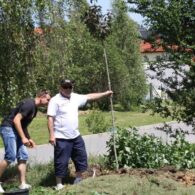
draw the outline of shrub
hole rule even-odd
[[[171,145],[169,145],[170,151],[169,162],[174,165],[178,168],[195,168],[195,149],[194,145],[189,143],[186,140],[185,142],[185,137],[184,133],[180,132],[176,132],[175,140],[173,141]]]
[[[146,135],[146,134],[142,136],[138,134],[138,131],[135,127],[130,130],[124,129],[118,129],[118,132],[116,140],[116,145],[118,160],[119,168],[125,167],[140,168],[156,168],[161,167],[165,165],[172,165],[178,168],[195,168],[195,150],[193,146],[187,142],[186,142],[184,138],[184,134],[177,133],[175,140],[169,144],[163,144],[162,140],[151,135]],[[112,168],[116,167],[115,164],[116,163],[114,154],[113,139],[113,135],[107,143],[108,153],[105,157],[108,166]]]
[[[86,119],[85,121],[90,132],[94,133],[92,134],[106,132],[106,129],[107,131],[109,124],[108,126],[108,122],[106,122],[105,117],[104,118],[103,113],[97,110],[93,110],[90,114]]]

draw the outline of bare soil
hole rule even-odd
[[[89,169],[84,175],[85,178],[92,177],[96,177],[105,175],[109,175],[118,174],[118,175],[125,174],[133,175],[137,176],[141,178],[146,178],[150,176],[152,176],[160,178],[166,178],[171,179],[177,182],[184,184],[186,187],[189,186],[195,185],[195,170],[186,170],[188,169],[182,170],[178,170],[175,168],[171,166],[167,166],[162,168],[156,169],[137,168],[125,169],[124,168],[117,170],[119,171],[113,170],[109,170],[103,169],[98,165],[90,165],[90,167]],[[156,184],[158,185],[158,180],[154,181],[157,182]]]

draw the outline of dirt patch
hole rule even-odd
[[[195,170],[177,170],[176,168],[169,166],[157,169],[147,169],[143,168],[119,169],[118,171],[105,169],[101,168],[101,166],[97,165],[90,165],[88,171],[84,174],[84,178],[92,177],[96,177],[105,175],[109,175],[118,174],[118,175],[125,174],[134,175],[143,178],[143,177],[147,178],[150,176],[158,177],[159,178],[166,178],[171,179],[177,182],[179,182],[185,185],[186,186],[190,186],[195,185]],[[159,181],[154,181],[157,182],[156,185],[158,185],[158,182]]]
[[[195,185],[195,170],[176,170],[175,168],[171,167],[164,167],[160,169],[132,169],[128,170],[128,174],[135,175],[142,177],[147,177],[148,175],[152,175],[157,177],[161,177],[168,178],[174,180],[178,182],[180,182],[186,185],[186,186]]]
[[[92,111],[88,110],[84,110],[86,111],[79,110],[79,115],[86,115],[90,113]]]

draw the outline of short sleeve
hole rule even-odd
[[[53,100],[55,99],[51,99],[49,102],[47,110],[47,115],[50,116],[56,116],[57,110],[57,105],[56,101]]]
[[[87,95],[82,95],[78,94],[77,98],[78,98],[79,107],[83,107],[87,102]]]
[[[19,110],[19,114],[20,112],[21,114],[24,118],[26,118],[31,115],[32,115],[33,109],[33,107],[31,106],[32,105],[27,102],[24,102],[21,106]]]

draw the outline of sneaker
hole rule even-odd
[[[76,177],[76,179],[75,179],[73,184],[79,184],[82,180],[82,178],[80,177]]]
[[[4,193],[5,192],[2,187],[1,185],[1,181],[0,184],[0,193]]]
[[[19,189],[30,189],[32,186],[29,184],[23,183],[25,184],[21,184],[19,187]]]
[[[58,184],[53,188],[56,190],[60,190],[64,188],[64,184],[63,186],[60,182],[60,184]]]

